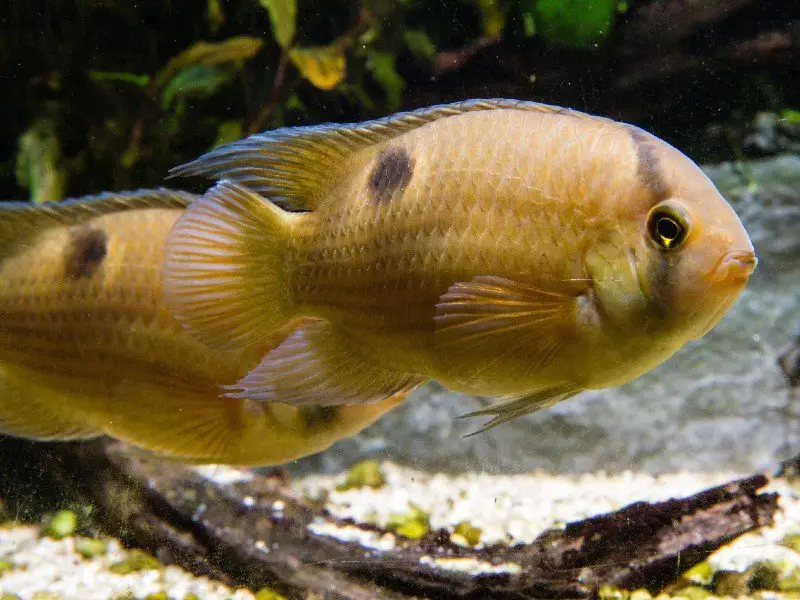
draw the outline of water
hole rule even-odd
[[[198,471],[108,440],[46,444],[0,436],[0,593],[43,599],[46,591],[64,598],[139,598],[163,592],[170,598],[250,598],[263,587],[287,597],[358,598],[455,597],[469,589],[475,598],[545,597],[568,587],[572,598],[590,594],[599,584],[617,581],[656,592],[706,555],[677,541],[661,572],[643,570],[639,579],[614,578],[599,566],[637,564],[618,539],[580,568],[559,563],[554,571],[537,571],[527,545],[549,527],[561,531],[568,521],[617,510],[638,499],[656,502],[775,467],[798,453],[797,397],[777,359],[800,336],[800,78],[799,5],[773,0],[681,2],[677,0],[405,0],[397,2],[254,0],[142,3],[90,0],[35,3],[12,0],[0,9],[0,72],[6,75],[0,119],[0,198],[41,202],[104,192],[165,186],[202,194],[209,186],[199,179],[164,181],[168,171],[227,141],[281,126],[362,121],[409,109],[473,98],[515,98],[559,105],[639,125],[677,147],[698,162],[739,214],[760,256],[758,269],[739,301],[713,331],[637,381],[618,388],[585,394],[468,439],[476,421],[455,418],[483,404],[432,382],[360,433],[283,467],[255,470],[208,466]],[[789,536],[800,533],[796,494],[787,478],[772,484],[786,513],[774,529],[766,529],[711,558],[713,571],[745,570],[754,560],[766,560],[790,589],[800,563]],[[769,586],[751,572],[736,589],[699,578],[706,591],[752,593]],[[768,501],[749,498],[764,509],[725,515],[744,529],[768,521]],[[46,524],[57,510],[73,511],[77,523],[58,541]],[[176,436],[189,404],[159,424],[160,440]],[[89,341],[57,356],[64,369],[87,360]],[[104,418],[137,413],[137,384],[130,384],[129,404]],[[222,363],[212,358],[188,377],[195,384]],[[68,349],[76,332],[65,327],[50,338]],[[19,399],[5,377],[0,388],[0,405]],[[158,558],[157,569],[121,544],[144,549]],[[107,544],[91,556],[79,549],[95,537]],[[302,418],[324,427],[327,411],[311,412]],[[79,411],[64,402],[58,408],[72,420]],[[96,388],[80,387],[85,397],[96,397]]]

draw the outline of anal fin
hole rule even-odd
[[[279,346],[270,352],[259,365],[233,386],[227,386],[227,396],[271,402],[280,402],[296,406],[309,405],[329,406],[352,404],[365,404],[381,401],[394,394],[412,390],[427,379],[420,375],[389,370],[373,361],[341,338],[327,322],[313,321],[299,327]]]
[[[498,401],[485,408],[462,415],[458,418],[467,418],[479,416],[494,416],[489,422],[478,430],[465,436],[470,437],[486,431],[498,425],[553,405],[569,398],[580,392],[580,389],[570,384],[561,384],[532,392],[523,394],[504,396],[500,397]]]

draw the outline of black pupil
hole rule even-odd
[[[666,217],[660,217],[656,224],[656,230],[660,237],[671,242],[678,238],[680,234],[680,229],[678,224],[673,219]]]

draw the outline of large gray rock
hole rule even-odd
[[[467,439],[461,436],[474,430],[480,421],[454,419],[478,405],[477,401],[432,383],[417,391],[411,399],[356,438],[340,442],[324,454],[299,462],[298,469],[338,469],[367,457],[388,458],[428,470],[479,470],[508,473],[541,469],[558,472],[617,471],[628,469],[651,471],[730,469],[749,471],[771,465],[777,458],[796,453],[800,422],[785,415],[792,402],[775,357],[800,329],[800,156],[785,156],[767,160],[708,168],[708,174],[734,206],[750,234],[760,259],[759,266],[741,299],[717,327],[701,340],[687,345],[670,360],[638,380],[617,389],[587,393],[546,410]]]

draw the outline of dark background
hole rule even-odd
[[[323,90],[303,76],[276,39],[269,11],[256,0],[143,1],[101,0],[11,0],[0,8],[0,199],[71,195],[161,185],[168,169],[208,150],[216,142],[281,125],[363,120],[405,109],[474,97],[511,97],[559,104],[636,123],[671,142],[701,162],[733,159],[759,152],[742,141],[758,112],[770,110],[783,125],[800,124],[800,2],[781,0],[483,0],[299,0],[292,47],[321,47],[345,57],[346,72],[335,87]],[[257,49],[223,61],[213,50],[203,58],[165,65],[199,42],[220,43],[238,36],[250,36]]]

